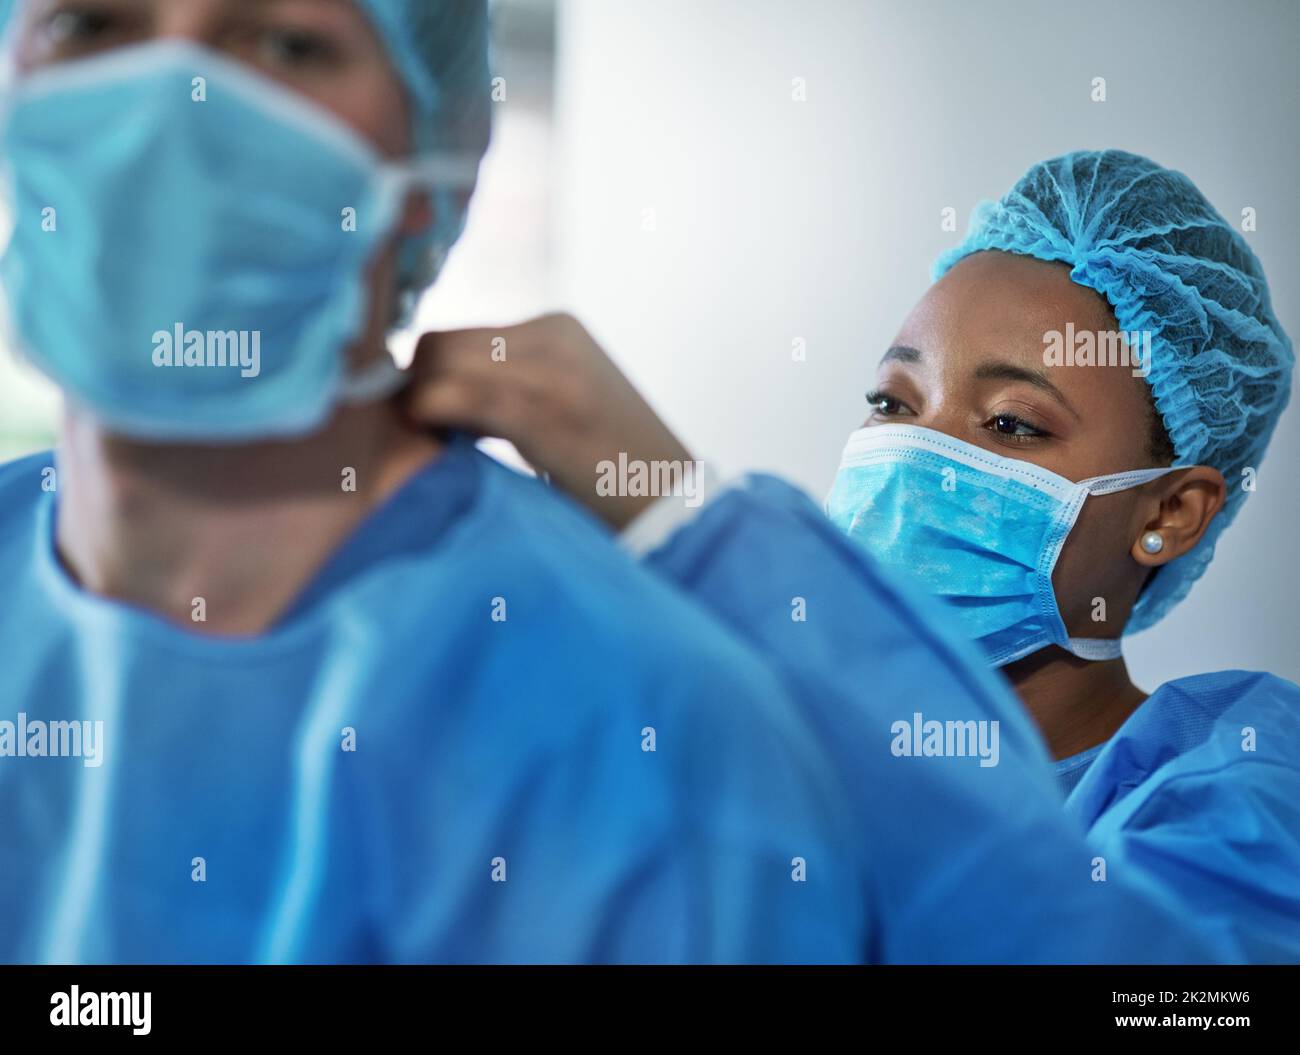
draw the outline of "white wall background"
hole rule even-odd
[[[893,333],[926,285],[933,257],[958,240],[977,199],[1000,196],[1033,161],[1078,148],[1123,147],[1188,173],[1227,218],[1255,206],[1259,231],[1247,236],[1265,264],[1282,324],[1300,336],[1300,5],[1279,0],[1216,2],[872,2],[861,0],[566,0],[560,10],[553,239],[552,300],[582,317],[696,452],[730,470],[763,468],[787,475],[821,498],[831,481],[845,436],[863,419],[863,394]],[[1284,417],[1258,484],[1205,579],[1163,624],[1127,645],[1136,678],[1149,689],[1170,677],[1222,668],[1268,669],[1299,681],[1300,409]],[[940,230],[940,209],[958,210],[958,234]],[[1091,80],[1106,77],[1108,101],[1090,102]],[[791,362],[794,339],[807,341],[807,362]],[[791,101],[795,77],[806,81],[807,102]]]

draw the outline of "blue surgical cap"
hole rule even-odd
[[[377,29],[408,92],[415,123],[413,137],[417,153],[458,153],[479,162],[485,153],[490,139],[491,115],[487,0],[357,0]],[[413,307],[413,298],[436,278],[445,256],[464,229],[472,188],[442,188],[434,194],[434,229],[405,245],[402,257],[402,283],[407,295],[406,311]]]
[[[1129,634],[1151,626],[1186,595],[1210,561],[1219,535],[1235,516],[1247,494],[1242,471],[1258,468],[1278,418],[1288,402],[1294,358],[1291,342],[1275,317],[1262,267],[1243,237],[1219,215],[1187,177],[1127,152],[1108,150],[1072,153],[1035,164],[1000,201],[978,205],[964,243],[940,257],[933,268],[936,280],[969,253],[998,250],[1071,265],[1071,279],[1106,296],[1122,332],[1147,331],[1151,339],[1148,384],[1180,465],[1204,464],[1221,470],[1228,484],[1227,502],[1196,548],[1160,569],[1146,584],[1124,631]]]

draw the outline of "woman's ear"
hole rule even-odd
[[[1158,495],[1158,506],[1147,513],[1132,544],[1131,555],[1141,565],[1151,568],[1158,567],[1188,552],[1200,541],[1212,520],[1222,508],[1226,499],[1226,481],[1219,470],[1206,466],[1193,466],[1179,470],[1165,478]]]

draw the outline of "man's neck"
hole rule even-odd
[[[56,539],[61,559],[72,576],[92,592],[140,606],[197,632],[226,636],[253,636],[271,628],[366,515],[437,455],[440,447],[432,438],[412,431],[390,404],[378,403],[341,410],[321,431],[304,439],[226,447],[144,445],[115,436],[81,413],[69,413],[59,451],[59,510]]]
[[[1106,741],[1147,697],[1132,683],[1123,659],[1095,662],[1079,659],[1053,645],[1005,667],[1003,671],[1043,735],[1054,759],[1063,759]]]

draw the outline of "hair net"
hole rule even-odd
[[[417,153],[447,152],[466,155],[476,162],[482,158],[489,144],[491,117],[487,0],[356,0],[372,20],[408,90],[415,123],[413,134]],[[432,230],[405,245],[402,260],[402,281],[408,312],[415,297],[436,278],[447,253],[463,231],[472,188],[447,188],[434,193],[435,224]]]
[[[1106,295],[1122,332],[1149,331],[1151,341],[1148,383],[1180,465],[1204,464],[1220,469],[1228,483],[1227,502],[1195,549],[1163,567],[1147,582],[1124,631],[1128,634],[1151,626],[1185,595],[1211,559],[1218,536],[1236,514],[1248,492],[1242,487],[1242,469],[1259,465],[1275,425],[1288,400],[1294,359],[1291,343],[1275,317],[1262,267],[1242,236],[1219,215],[1187,177],[1130,153],[1111,150],[1072,153],[1034,165],[1001,201],[979,205],[964,243],[939,257],[933,272],[936,279],[969,253],[998,250],[1069,264],[1073,281]]]

